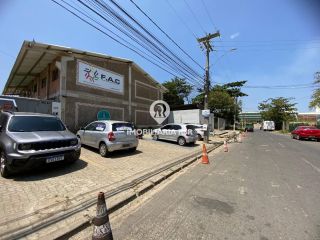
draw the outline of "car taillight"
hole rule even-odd
[[[108,140],[110,141],[114,141],[115,140],[115,136],[113,132],[109,132],[108,135]]]

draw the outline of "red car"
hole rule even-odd
[[[301,139],[315,139],[318,141],[320,141],[320,129],[317,128],[313,126],[298,126],[295,130],[291,132],[292,139],[293,138],[294,138],[298,140]]]

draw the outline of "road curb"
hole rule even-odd
[[[146,193],[162,182],[164,181],[176,173],[179,172],[186,167],[190,165],[198,160],[202,157],[202,154],[198,154],[198,155],[187,160],[181,164],[182,165],[175,168],[176,169],[171,169],[171,170],[164,174],[160,175],[159,179],[155,180],[156,181],[148,180],[146,183],[143,187],[135,191],[132,195],[118,203],[108,208],[108,213],[111,214],[113,213],[134,200],[139,197]],[[76,227],[66,232],[59,236],[54,238],[56,240],[60,240],[67,239],[71,237],[80,231],[81,231],[91,226],[90,220],[88,220],[83,222]],[[209,153],[223,146],[223,144],[219,143],[219,145],[215,147],[208,149],[208,153]]]

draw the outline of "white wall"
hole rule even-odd
[[[193,109],[189,110],[181,110],[171,111],[168,119],[168,123],[189,123],[200,124],[200,122],[201,110],[197,109]]]

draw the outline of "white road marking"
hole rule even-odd
[[[243,195],[247,193],[246,188],[242,186],[241,187],[240,186],[238,190],[241,195]]]
[[[304,158],[301,158],[301,159],[315,170],[320,173],[320,168],[317,167],[310,162]]]
[[[285,148],[285,146],[281,143],[279,142],[278,144],[283,148]]]
[[[298,186],[297,184],[297,188],[300,189],[303,187],[299,185]]]
[[[275,188],[279,188],[281,186],[279,184],[275,184],[272,182],[271,181],[271,186]]]

